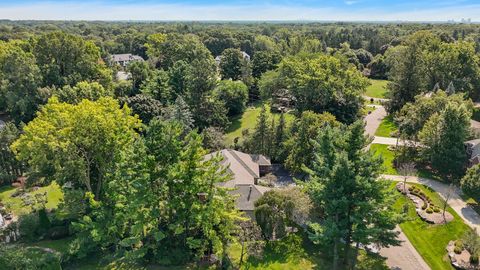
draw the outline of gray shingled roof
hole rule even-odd
[[[142,61],[144,60],[141,56],[129,54],[112,54],[111,57],[112,61],[116,62],[127,61],[137,60]]]
[[[223,149],[223,150],[209,154],[204,158],[209,159],[218,154],[222,155],[223,157],[222,165],[225,166],[232,175],[233,179],[227,182],[220,184],[225,187],[234,188],[236,189],[230,192],[233,194],[240,195],[235,202],[238,209],[244,211],[253,210],[255,201],[271,188],[255,185],[255,179],[260,177],[259,165],[269,165],[271,164],[269,159],[262,155],[252,155],[230,149]]]

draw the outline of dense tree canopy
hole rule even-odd
[[[295,105],[299,113],[307,110],[311,110],[318,113],[325,112],[331,112],[339,121],[346,122],[351,122],[357,119],[360,115],[360,110],[363,105],[363,100],[362,96],[368,83],[367,81],[355,67],[351,66],[345,61],[332,56],[320,54],[302,54],[295,56],[286,58],[280,63],[276,79],[280,85],[284,85],[289,92],[295,97],[296,101]]]
[[[93,193],[97,200],[101,199],[106,185],[105,181],[106,177],[125,148],[133,143],[137,135],[136,131],[139,127],[138,119],[130,115],[132,111],[127,107],[120,108],[117,101],[111,98],[101,98],[97,101],[82,100],[78,105],[73,105],[59,102],[57,98],[51,98],[48,103],[39,112],[37,117],[24,127],[24,132],[12,147],[19,159],[28,163],[32,181],[36,177],[45,177],[45,181],[56,181],[61,184],[71,182],[74,187]]]
[[[80,37],[62,32],[52,32],[40,36],[32,42],[33,48],[33,52],[35,56],[43,78],[43,86],[56,86],[61,87],[65,85],[70,85],[72,86],[81,81],[97,81],[107,88],[111,80],[111,72],[102,61],[99,48],[91,41],[87,41]]]

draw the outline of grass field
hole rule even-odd
[[[265,248],[264,255],[260,258],[253,258],[249,257],[245,258],[244,263],[240,269],[257,270],[263,269],[270,270],[278,270],[283,269],[288,270],[303,269],[307,270],[314,269],[318,270],[331,269],[331,263],[330,259],[326,257],[319,251],[319,247],[315,245],[302,234],[298,233],[289,236],[277,242],[273,242]],[[379,270],[388,269],[385,264],[385,259],[373,254],[368,254],[364,251],[360,251],[358,262],[357,269],[365,269]],[[231,245],[229,252],[234,264],[238,265],[240,257],[240,252],[241,248],[239,244]]]
[[[394,152],[388,149],[388,145],[374,144],[370,145],[370,150],[374,152],[377,155],[381,155],[383,158],[383,164],[384,168],[383,173],[386,174],[394,175],[398,175],[398,172],[393,163],[394,159]]]
[[[8,186],[0,188],[0,201],[17,216],[31,212],[32,208],[31,206],[26,206],[20,196],[14,197],[10,196],[16,192],[17,188]],[[59,185],[53,182],[49,185],[44,187],[40,187],[38,190],[29,192],[29,193],[33,198],[35,194],[47,193],[47,198],[46,209],[52,209],[57,208],[58,205],[63,198],[63,194]]]
[[[254,106],[248,107],[246,111],[240,116],[231,119],[231,123],[229,127],[228,127],[226,131],[225,142],[227,146],[232,146],[233,142],[236,137],[242,137],[242,131],[248,129],[253,130],[255,127],[257,118],[261,111],[262,107],[262,103],[256,103]],[[293,119],[296,117],[288,112],[285,117],[287,124],[293,121]],[[278,121],[280,114],[272,114],[275,116],[275,120]],[[269,111],[269,107],[267,107],[267,111]]]
[[[375,134],[375,136],[386,137],[395,137],[395,134],[394,134],[398,129],[397,125],[396,124],[393,120],[393,116],[391,115],[389,115],[382,120],[380,125],[376,131]]]
[[[394,206],[396,211],[401,212],[405,203],[409,204],[408,220],[400,225],[402,230],[419,253],[424,259],[431,269],[446,270],[450,270],[454,269],[450,263],[445,249],[449,241],[457,239],[461,237],[470,229],[456,213],[454,210],[449,207],[447,209],[454,217],[453,221],[444,225],[431,225],[421,220],[417,215],[412,201],[403,196],[399,196]],[[441,206],[443,201],[438,194],[429,188],[419,184],[415,184],[430,198],[434,204]],[[392,189],[394,188],[394,184],[392,184]]]
[[[365,95],[370,97],[379,98],[385,98],[386,90],[386,86],[388,82],[387,80],[370,80],[371,85],[367,87]]]

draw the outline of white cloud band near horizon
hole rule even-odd
[[[380,10],[376,8],[359,7],[354,10],[347,10],[331,7],[309,7],[290,5],[263,4],[257,5],[248,4],[244,5],[225,5],[217,4],[213,5],[163,4],[119,4],[111,5],[99,2],[87,2],[83,3],[73,2],[44,2],[40,3],[0,5],[0,19],[23,20],[139,20],[152,21],[157,20],[208,21],[212,20],[233,21],[239,21],[257,20],[261,21],[276,20],[284,21],[295,20],[342,21],[441,21],[466,19],[470,18],[473,21],[480,22],[480,3],[466,6],[450,7],[440,7],[429,9],[424,9],[393,11]],[[353,4],[354,0],[348,2]]]

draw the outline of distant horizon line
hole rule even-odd
[[[466,21],[449,19],[451,20],[322,20],[306,19],[278,20],[274,19],[268,20],[258,20],[254,19],[250,20],[231,20],[213,19],[199,20],[181,19],[175,20],[147,19],[143,20],[133,19],[109,20],[83,19],[50,19],[6,19],[0,18],[0,22],[24,22],[28,21],[35,22],[136,22],[140,23],[161,22],[173,22],[206,23],[412,23],[425,24],[429,23],[442,24],[480,24],[480,21],[476,21],[472,20],[467,22]]]

